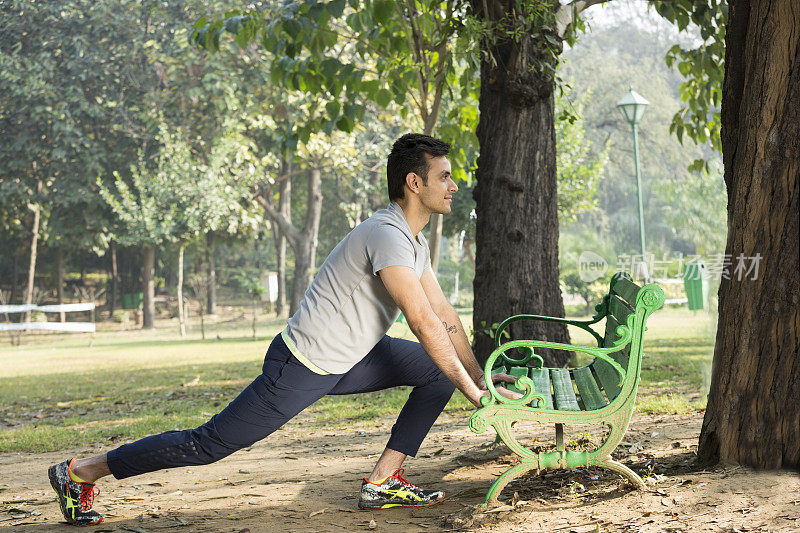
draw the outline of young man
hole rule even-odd
[[[109,474],[119,479],[162,469],[213,463],[264,438],[324,395],[361,393],[405,385],[414,387],[396,422],[387,445],[370,475],[363,480],[358,507],[364,509],[435,504],[444,498],[444,491],[420,489],[403,478],[401,466],[407,455],[415,456],[425,436],[447,403],[455,386],[477,407],[482,396],[488,396],[482,370],[475,359],[458,315],[443,294],[430,267],[428,246],[421,232],[433,213],[449,214],[456,186],[451,177],[448,144],[426,135],[406,134],[395,142],[386,164],[390,207],[379,211],[350,232],[328,256],[284,331],[272,341],[266,354],[262,372],[235,400],[199,428],[154,435],[90,458],[68,460],[49,468],[49,477],[67,522],[78,525],[100,524],[102,516],[91,509],[97,490],[93,482]],[[420,343],[385,336],[401,310]],[[513,382],[513,377],[503,375],[495,381]]]

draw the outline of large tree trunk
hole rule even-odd
[[[143,318],[142,325],[143,329],[150,329],[154,328],[155,307],[154,302],[154,277],[155,255],[155,250],[153,246],[143,246],[142,271],[143,309]]]
[[[273,224],[277,256],[277,268],[278,288],[276,306],[276,312],[277,316],[284,316],[288,313],[286,283],[286,263],[287,241],[284,233],[278,224]],[[279,205],[278,212],[283,215],[288,222],[291,222],[291,178],[287,177],[280,183],[279,196]],[[291,165],[284,165],[284,174],[287,175],[291,173]]]
[[[57,277],[56,281],[57,305],[63,305],[64,301],[63,296],[64,274],[63,263],[63,248],[61,244],[59,244],[56,251],[56,263]],[[61,323],[65,322],[65,311],[59,311],[59,319]]]
[[[25,298],[25,305],[32,305],[37,253],[41,209],[37,199],[33,209],[32,231],[31,238],[28,275]],[[31,312],[29,310],[25,312],[24,321],[29,323],[31,316]],[[41,180],[37,184],[37,193],[41,192]]]
[[[206,284],[207,297],[206,308],[207,314],[212,315],[216,313],[216,304],[217,300],[216,291],[216,276],[213,239],[213,232],[209,231],[206,235],[206,242],[205,253],[207,273]]]
[[[179,322],[179,329],[181,337],[186,337],[186,332],[185,315],[183,297],[184,267],[184,252],[185,246],[183,242],[179,243],[178,256],[177,287],[176,293],[177,299],[177,310]]]
[[[728,236],[726,254],[732,261],[729,279],[722,279],[719,291],[719,320],[710,393],[700,438],[699,455],[704,462],[731,461],[761,468],[800,468],[800,232],[800,5],[790,0],[731,0],[726,40],[725,76],[722,105],[722,144],[728,200]],[[741,261],[745,267],[757,268],[757,272],[736,269]]]
[[[480,148],[474,193],[477,214],[473,328],[475,354],[481,362],[487,359],[494,346],[490,333],[491,325],[513,314],[528,313],[564,317],[564,308],[559,285],[556,153],[554,122],[554,79],[541,64],[553,65],[554,59],[541,52],[544,46],[525,31],[518,42],[499,36],[492,46],[483,44],[481,69],[480,118],[477,132]],[[532,338],[560,342],[569,342],[566,326],[537,322],[525,321],[513,325],[512,338]],[[482,13],[486,2],[475,2],[476,9],[485,18],[496,22],[514,7],[515,2],[494,1],[489,2],[490,14]],[[548,365],[563,366],[568,360],[568,353],[540,350]]]

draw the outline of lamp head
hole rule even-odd
[[[650,103],[643,97],[639,94],[635,92],[631,86],[629,92],[618,102],[617,106],[625,119],[631,126],[637,125],[641,120],[646,108]]]

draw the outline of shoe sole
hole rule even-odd
[[[395,503],[385,504],[381,506],[371,507],[362,506],[359,503],[358,510],[378,510],[396,507],[425,507],[434,505],[444,500],[445,496],[444,495],[438,500],[425,504],[409,504]]]
[[[48,476],[52,487],[57,494],[60,508],[63,516],[68,524],[79,527],[83,527],[97,525],[104,521],[102,516],[99,521],[89,524],[81,524],[70,521],[67,517],[64,501],[64,499],[61,494],[55,474],[56,464],[48,469]]]

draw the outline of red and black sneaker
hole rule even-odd
[[[403,477],[404,469],[399,469],[381,483],[373,483],[364,478],[361,489],[358,505],[359,509],[370,510],[381,509],[400,506],[427,506],[435,504],[443,500],[445,496],[444,491],[425,490],[411,483]]]
[[[57,494],[61,510],[64,517],[69,524],[81,526],[96,525],[103,521],[103,517],[95,511],[91,510],[95,497],[99,492],[94,483],[72,481],[69,475],[69,470],[74,459],[63,462],[50,467],[48,473],[51,485]]]

